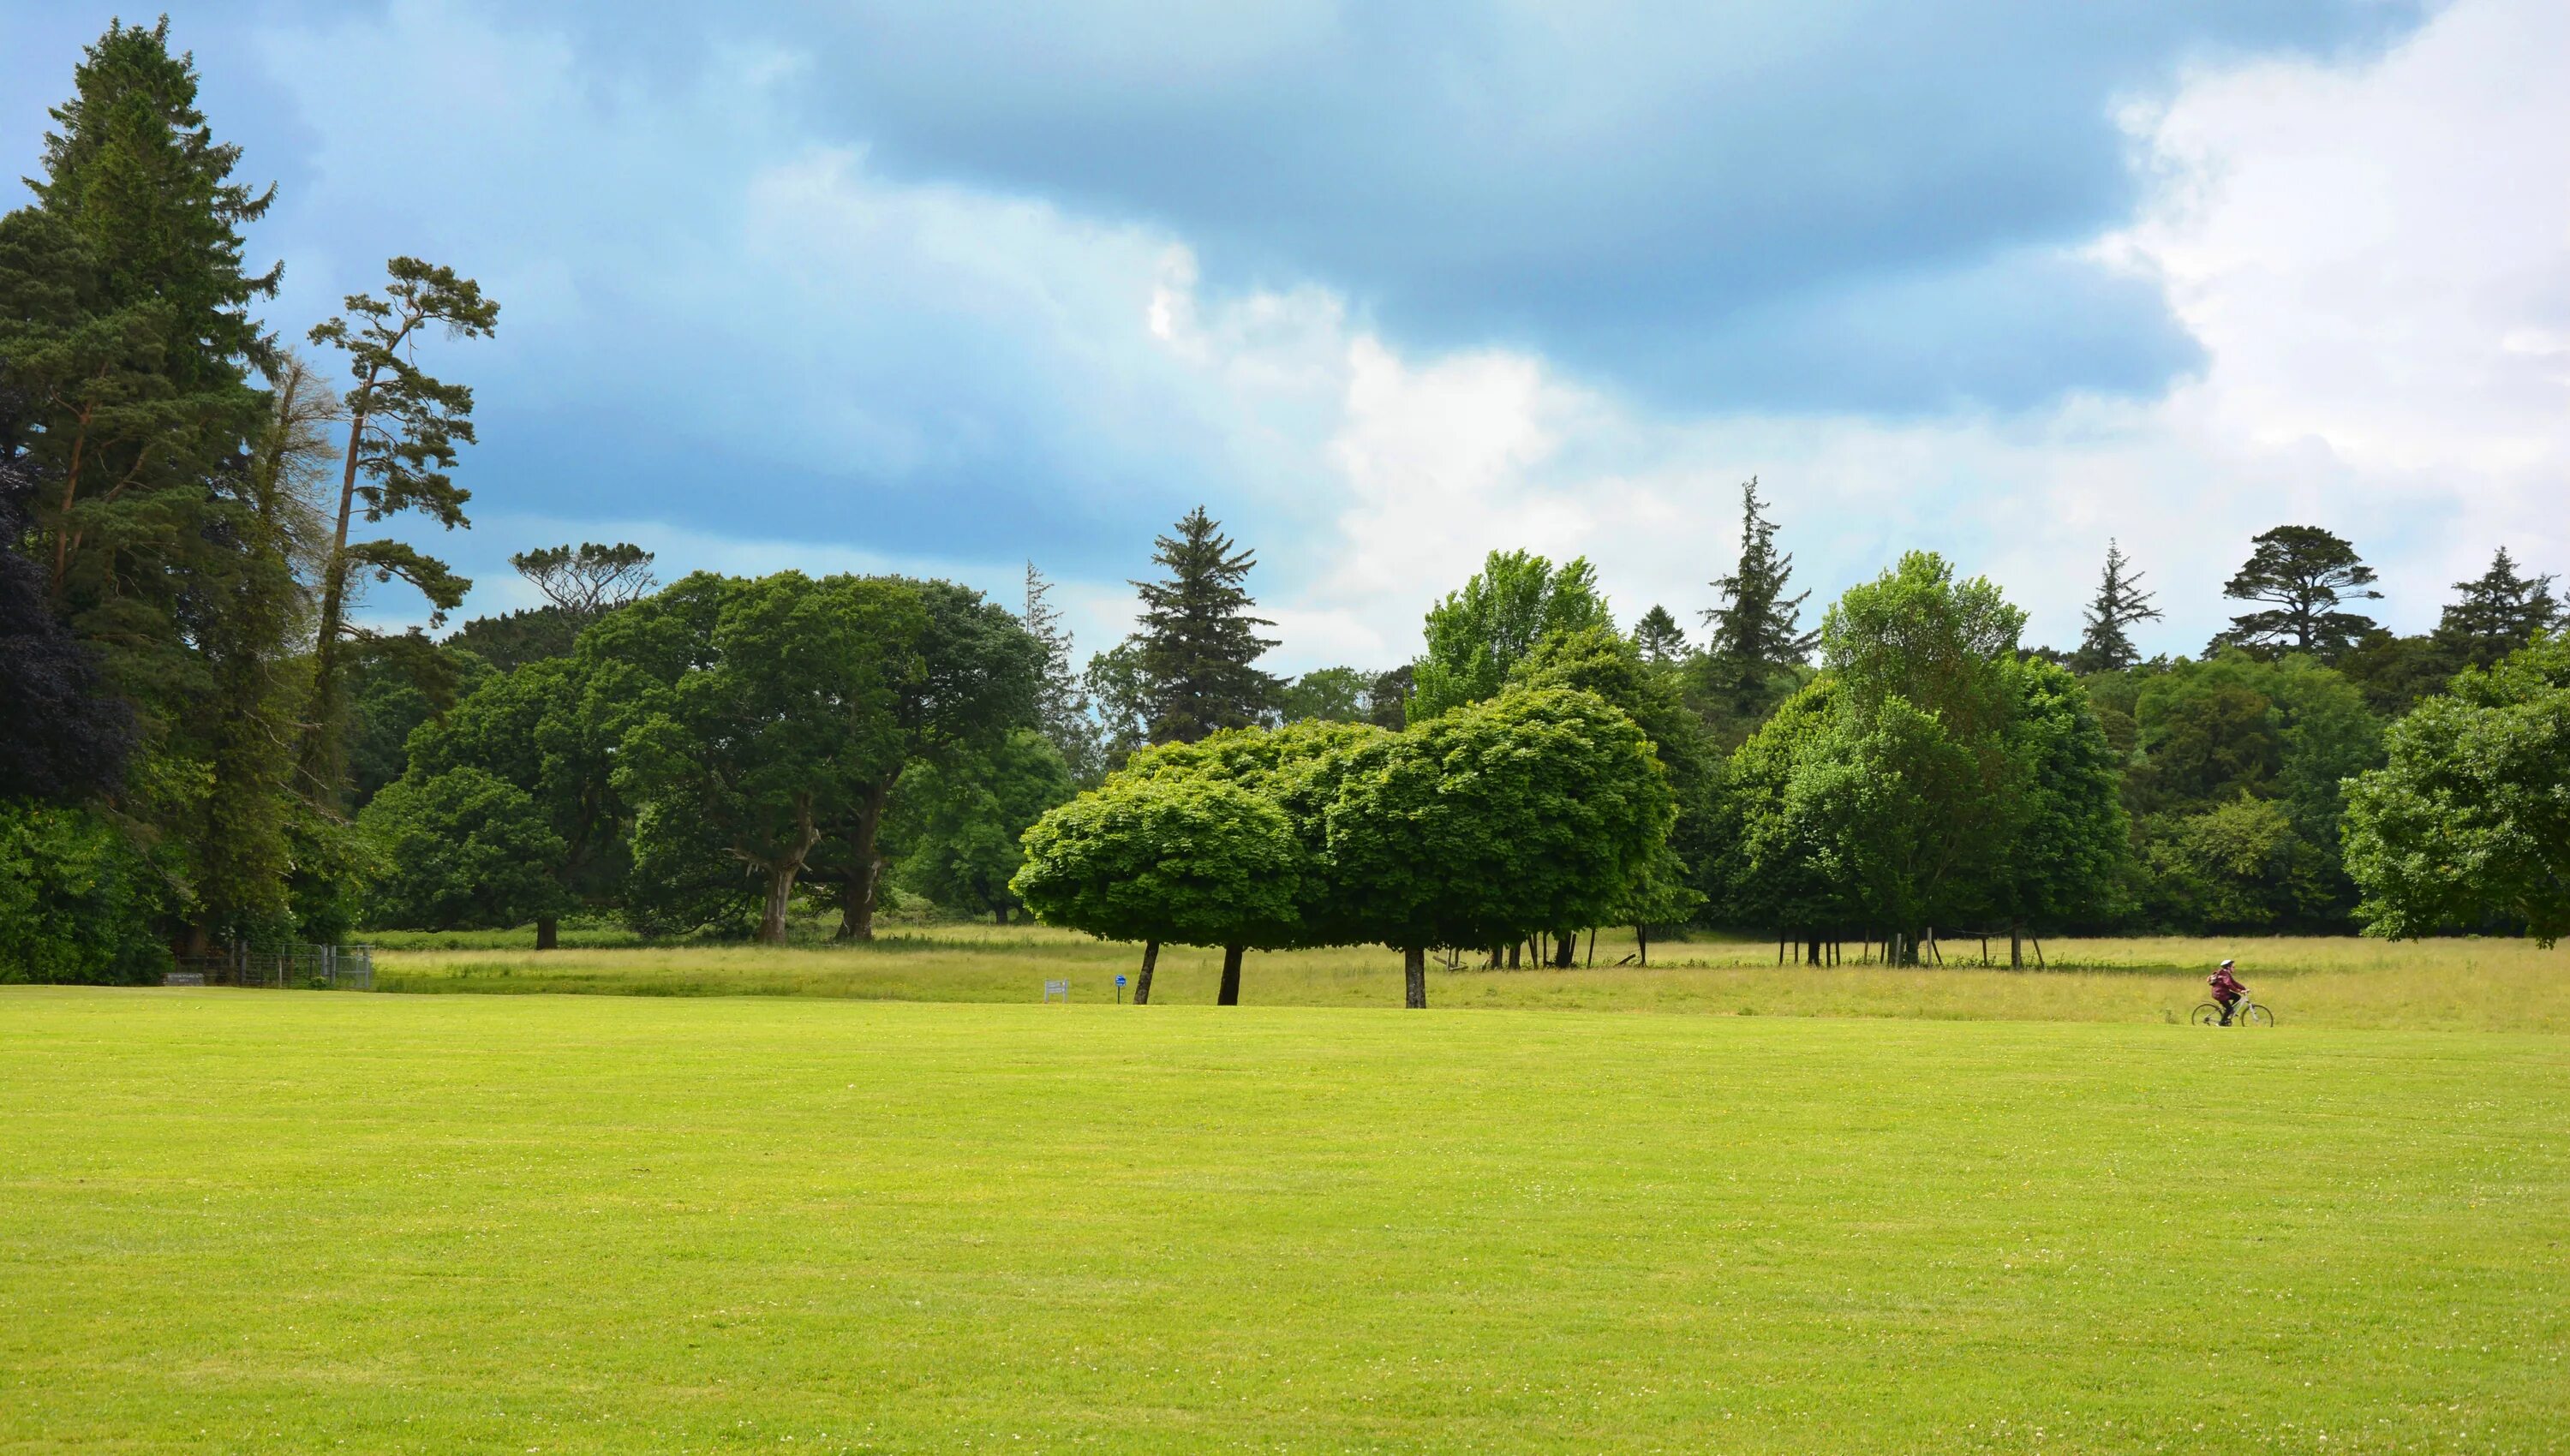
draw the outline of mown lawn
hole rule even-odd
[[[2570,1042],[2549,1034],[2312,1030],[2228,1034],[2162,1025],[1198,1007],[8,988],[0,991],[0,1441],[12,1449],[178,1451],[1705,1451],[2560,1450],[2570,1441]]]
[[[1593,968],[1431,971],[1431,1005],[1775,1015],[2178,1022],[2206,995],[2204,976],[2225,954],[2239,958],[2244,978],[2290,1027],[2570,1031],[2570,945],[2545,949],[2523,939],[2454,939],[2399,943],[2350,937],[2064,939],[2045,943],[2050,970],[1978,969],[1955,944],[1944,967],[1895,968],[1845,961],[1836,967],[1778,966],[1774,944],[1708,938],[1653,945],[1649,967],[1614,964],[1635,950],[1627,934],[1599,938]],[[1137,971],[1138,947],[1043,927],[965,924],[901,929],[865,946],[681,945],[532,950],[532,932],[469,932],[481,944],[379,949],[377,987],[392,991],[567,992],[684,996],[758,994],[901,1000],[1035,1002],[1047,979],[1068,979],[1074,1002],[1111,1002],[1116,974]],[[1398,1007],[1402,993],[1398,956],[1377,946],[1249,954],[1243,1000],[1258,1005]],[[1216,997],[1220,951],[1170,945],[1162,948],[1153,996],[1161,1004],[1210,1004]]]

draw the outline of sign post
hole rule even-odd
[[[1114,984],[1117,1004],[1122,1004],[1122,995],[1127,982],[1127,977],[1122,973],[1117,973],[1114,979]]]

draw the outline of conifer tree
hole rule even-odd
[[[2337,609],[2345,600],[2379,599],[2382,593],[2368,588],[2377,577],[2347,541],[2319,527],[2282,526],[2254,538],[2254,552],[2225,587],[2226,597],[2269,603],[2269,609],[2236,616],[2230,629],[2215,639],[2214,646],[2233,644],[2293,649],[2334,661],[2376,625],[2369,617]]]
[[[1654,664],[1666,664],[1682,658],[1688,646],[1683,630],[1664,606],[1654,605],[1636,622],[1632,635],[1632,641],[1645,660]]]
[[[2532,641],[2537,634],[2554,628],[2562,619],[2562,606],[2551,593],[2552,574],[2529,577],[2520,574],[2506,546],[2499,546],[2487,571],[2473,580],[2454,583],[2460,596],[2444,609],[2434,636],[2437,644],[2462,665],[2485,667]]]
[[[455,486],[449,474],[461,446],[474,442],[471,388],[438,380],[417,366],[414,356],[419,337],[435,326],[453,337],[488,337],[494,332],[499,305],[450,268],[407,257],[389,259],[387,296],[347,295],[346,314],[313,327],[310,338],[345,351],[354,385],[343,398],[349,426],[333,536],[321,572],[311,708],[301,764],[317,798],[335,801],[343,775],[341,739],[345,715],[342,650],[356,573],[369,570],[380,580],[400,575],[430,600],[432,626],[460,602],[471,581],[453,574],[444,562],[392,540],[350,543],[351,517],[360,506],[367,523],[416,509],[450,530],[470,525],[462,510],[471,493]]]
[[[1256,559],[1252,550],[1238,549],[1200,506],[1177,523],[1177,536],[1156,538],[1153,560],[1169,572],[1165,580],[1133,582],[1143,601],[1140,629],[1134,635],[1139,663],[1149,682],[1152,742],[1194,742],[1217,730],[1259,724],[1272,709],[1280,688],[1277,680],[1253,664],[1275,641],[1258,636],[1253,628],[1273,623],[1249,614],[1255,603],[1243,584]]]
[[[1731,698],[1735,712],[1753,714],[1775,671],[1803,664],[1819,641],[1818,630],[1806,631],[1799,626],[1800,611],[1809,591],[1785,596],[1794,557],[1775,550],[1775,524],[1765,519],[1756,477],[1742,485],[1743,523],[1740,559],[1733,573],[1712,581],[1724,603],[1701,614],[1711,633],[1707,654],[1715,688]]]
[[[1031,560],[1027,563],[1022,621],[1029,633],[1044,647],[1044,659],[1037,694],[1038,727],[1061,755],[1077,783],[1092,784],[1103,771],[1099,758],[1099,733],[1091,715],[1089,695],[1080,672],[1073,665],[1073,638],[1048,597],[1053,587]]]
[[[2134,664],[2141,657],[2125,629],[2141,621],[2160,619],[2163,614],[2153,603],[2153,594],[2140,590],[2141,572],[2129,570],[2129,560],[2120,550],[2119,544],[2111,539],[2097,594],[2087,609],[2082,643],[2072,659],[2073,669],[2083,674],[2121,670]]]

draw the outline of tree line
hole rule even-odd
[[[425,365],[497,328],[498,307],[467,277],[409,257],[289,350],[250,314],[277,276],[248,270],[239,229],[268,206],[195,109],[196,73],[156,29],[115,26],[87,53],[49,137],[35,202],[0,219],[0,976],[119,980],[241,940],[338,939],[358,926],[448,928],[612,917],[647,934],[785,935],[798,912],[862,939],[894,897],[1006,919],[1026,912],[1144,943],[1144,984],[1160,941],[1224,946],[1229,1000],[1248,950],[1344,941],[1400,949],[1417,997],[1430,951],[1570,963],[1575,934],[1598,925],[1752,927],[1806,944],[1972,929],[2561,930],[2569,674],[2551,584],[2500,551],[2424,635],[2397,637],[2361,614],[2375,580],[2351,544],[2315,526],[2263,534],[2226,589],[2244,608],[2198,657],[2142,656],[2131,633],[2161,610],[2113,542],[2075,648],[2040,648],[1998,586],[1918,551],[1814,613],[1754,480],[1741,488],[1739,556],[1690,627],[1659,604],[1619,625],[1588,561],[1501,550],[1428,609],[1412,662],[1271,675],[1247,550],[1200,507],[1155,541],[1135,631],[1082,663],[1037,569],[1010,605],[951,582],[894,576],[653,577],[651,553],[629,543],[546,546],[511,557],[546,604],[430,632],[373,633],[358,624],[364,591],[399,579],[441,629],[469,585],[429,553],[357,529],[408,512],[464,530],[473,394]]]

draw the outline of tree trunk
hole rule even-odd
[[[1584,966],[1593,968],[1594,945],[1596,934],[1596,926],[1590,926],[1587,931]]]
[[[848,862],[843,883],[841,922],[836,932],[837,939],[872,940],[873,919],[882,867],[877,849],[881,824],[892,783],[885,779],[869,787],[858,811],[847,842]]]
[[[536,948],[540,950],[554,949],[558,947],[558,918],[552,915],[540,916],[536,923]]]
[[[762,944],[783,944],[786,937],[786,916],[791,895],[799,873],[799,862],[768,871],[768,882],[757,938]]]
[[[1806,944],[1806,959],[1809,964],[1818,965],[1822,957],[1822,942],[1817,934],[1812,934]]]
[[[1577,945],[1577,936],[1575,931],[1557,932],[1555,952],[1553,963],[1556,968],[1570,968],[1574,963]]]
[[[1637,963],[1642,966],[1647,966],[1647,926],[1637,923],[1635,927],[1637,942]]]
[[[324,559],[314,647],[312,689],[300,765],[312,793],[326,804],[335,802],[340,776],[337,772],[339,721],[338,653],[343,626],[348,565],[346,551],[374,372],[370,372],[349,397],[350,424],[331,549]]]
[[[1236,1006],[1239,1002],[1243,946],[1235,944],[1225,946],[1217,1004],[1223,1006]]]
[[[1009,910],[1004,906],[994,908],[995,924],[1004,927],[1009,924]]]
[[[1414,945],[1404,948],[1405,996],[1405,1009],[1424,1009],[1427,1005],[1427,989],[1425,947]]]
[[[1522,942],[1512,941],[1507,945],[1506,960],[1506,967],[1512,970],[1520,968],[1520,954],[1522,947]]]
[[[2010,942],[2010,969],[2022,969],[2023,955],[2021,929],[2021,924],[2012,921],[2009,928]]]
[[[1148,1005],[1153,974],[1160,943],[1156,939],[1146,940],[1143,955],[1134,988],[1133,1005]]]

